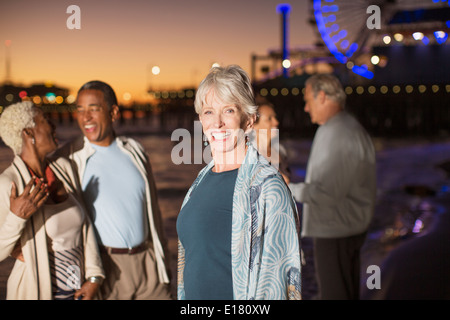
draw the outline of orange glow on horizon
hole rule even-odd
[[[258,0],[230,0],[226,2],[206,0],[185,1],[169,0],[162,2],[136,1],[118,1],[98,2],[76,0],[81,12],[81,30],[71,30],[65,25],[69,15],[65,12],[70,3],[63,1],[47,1],[43,3],[29,0],[4,2],[0,6],[0,38],[5,44],[0,51],[0,65],[4,64],[7,48],[10,59],[11,80],[15,83],[26,86],[34,84],[51,82],[56,86],[69,89],[71,95],[75,96],[78,90],[86,81],[99,80],[107,82],[113,87],[120,103],[149,101],[148,89],[159,90],[177,90],[197,87],[215,61],[222,65],[238,64],[249,73],[251,53],[264,53],[279,46],[279,16],[275,11],[279,1],[269,0],[262,2]],[[290,19],[290,44],[295,45],[311,44],[314,39],[313,29],[307,23],[308,6],[306,0],[292,5]],[[3,67],[0,71],[0,84],[6,76]],[[124,93],[129,93],[131,97],[125,101]],[[152,70],[154,66],[159,66],[159,72]]]

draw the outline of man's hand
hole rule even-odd
[[[79,290],[77,290],[74,296],[75,301],[76,300],[90,300],[94,299],[97,293],[100,286],[100,284],[98,283],[94,283],[89,281],[85,281]]]

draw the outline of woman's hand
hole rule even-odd
[[[89,281],[85,281],[79,290],[77,290],[74,296],[75,301],[76,300],[90,300],[94,299],[97,293],[100,286],[100,283],[94,283]]]
[[[47,186],[40,180],[36,183],[35,188],[31,190],[36,178],[33,177],[28,183],[25,187],[23,193],[19,196],[17,196],[17,188],[14,182],[12,182],[11,194],[10,199],[10,211],[20,218],[27,219],[30,217],[44,204],[48,197]]]
[[[10,255],[14,258],[23,262],[25,262],[24,257],[22,252],[20,240],[16,243],[16,244],[13,250]]]

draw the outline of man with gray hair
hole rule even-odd
[[[288,184],[295,199],[303,204],[302,223],[302,237],[313,237],[315,266],[319,289],[319,298],[324,299],[359,299],[360,250],[373,215],[376,192],[376,164],[374,147],[370,137],[357,120],[344,110],[346,96],[341,84],[335,76],[324,74],[311,76],[307,81],[304,94],[305,112],[309,112],[312,122],[320,126],[316,132],[307,166],[305,182]]]

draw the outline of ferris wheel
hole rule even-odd
[[[382,29],[398,10],[406,10],[421,7],[442,6],[444,1],[430,0],[312,0],[312,8],[317,28],[323,41],[330,52],[334,56],[338,62],[346,65],[352,72],[368,79],[372,79],[374,75],[370,61],[370,48],[373,41],[374,37],[379,36],[380,32],[369,27],[368,22],[368,18],[379,9],[380,24]]]

